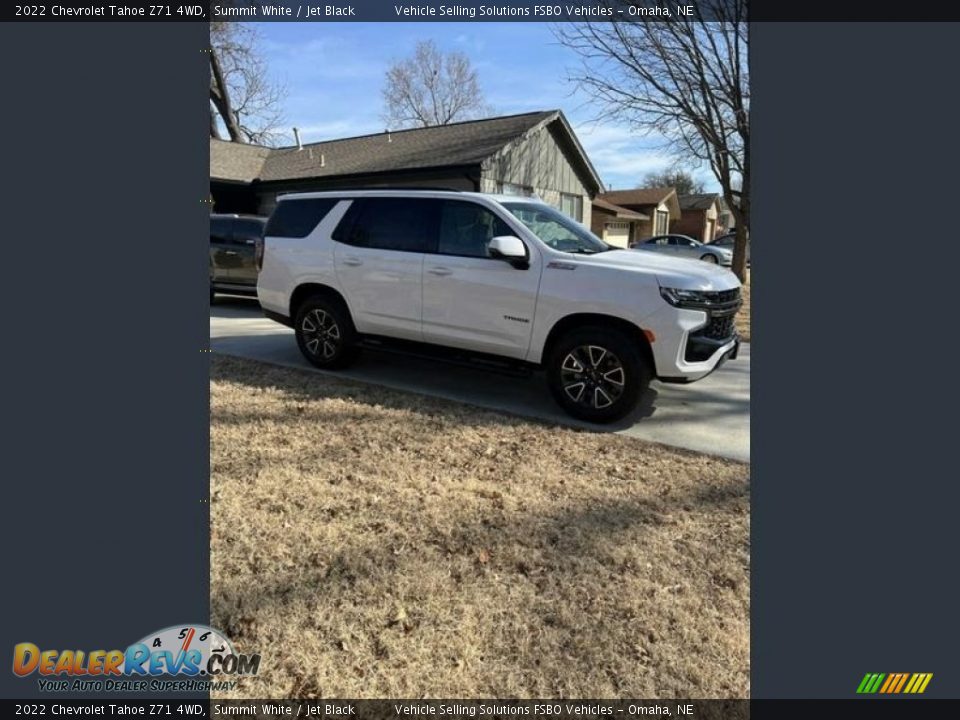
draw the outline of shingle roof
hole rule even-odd
[[[271,153],[260,179],[266,181],[369,173],[444,166],[468,165],[481,162],[540,123],[551,118],[555,111],[546,111],[438,126],[389,132],[310,144],[299,150],[295,147],[279,148]],[[325,164],[321,168],[321,154]]]
[[[639,220],[650,220],[649,216],[642,213],[631,210],[597,198],[592,201],[593,207],[598,207],[609,212],[615,213],[617,217],[626,219]]]
[[[210,177],[215,179],[242,182],[250,182],[259,176],[263,168],[264,162],[271,152],[270,148],[260,146],[210,139]]]
[[[708,210],[713,204],[717,202],[719,196],[715,193],[709,193],[705,194],[698,194],[682,195],[678,197],[681,210]]]
[[[582,155],[586,171],[593,176],[599,186],[599,178],[559,110],[551,110],[462,122],[440,126],[402,130],[308,144],[301,147],[266,148],[211,140],[211,179],[250,181],[278,181],[369,174],[404,170],[479,164],[539,125],[559,119],[572,138],[572,144]]]
[[[656,205],[668,198],[670,194],[675,192],[673,187],[668,187],[664,188],[640,188],[627,190],[606,192],[599,196],[602,200],[619,205]]]

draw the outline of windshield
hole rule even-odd
[[[613,249],[571,218],[548,206],[539,203],[523,202],[503,202],[503,206],[509,211],[541,240],[552,249],[564,252],[590,254],[607,251]]]

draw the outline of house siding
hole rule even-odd
[[[590,191],[578,174],[565,151],[558,142],[551,124],[532,132],[523,138],[508,145],[483,163],[480,190],[487,193],[497,193],[504,182],[528,187],[545,202],[559,209],[562,193],[581,197],[581,215],[577,220],[586,225],[590,225],[591,207]]]
[[[703,242],[711,242],[716,236],[718,212],[715,204],[708,209],[704,210],[689,209],[682,211],[681,217],[672,223],[671,232],[686,235]],[[710,221],[713,221],[713,235],[710,231]]]

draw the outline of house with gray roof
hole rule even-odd
[[[717,237],[719,225],[719,195],[714,192],[679,196],[679,203],[681,210],[681,216],[671,229],[674,233],[686,235],[707,243],[711,242]]]
[[[210,139],[210,187],[215,212],[268,214],[275,205],[277,195],[282,193],[357,188],[398,187],[425,187],[537,196],[585,224],[590,222],[591,200],[602,188],[601,180],[561,110],[552,110],[396,131],[276,148],[269,148]]]

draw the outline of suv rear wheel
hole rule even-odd
[[[622,418],[634,408],[640,396],[649,384],[652,372],[635,343],[623,333],[611,328],[593,327],[570,331],[555,344],[547,361],[547,376],[550,389],[556,401],[568,414],[583,420],[599,423],[608,423]]]
[[[303,302],[297,310],[295,321],[295,334],[299,349],[306,359],[317,367],[325,369],[337,369],[346,367],[354,361],[360,349],[356,346],[356,332],[348,312],[341,304],[319,296],[314,296]]]

